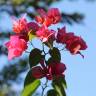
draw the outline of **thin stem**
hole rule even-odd
[[[62,51],[66,48],[64,46],[62,49],[59,50]]]
[[[67,51],[64,45],[63,48],[58,51],[64,51],[62,50]]]
[[[30,52],[26,50],[25,52],[27,53],[31,53]]]
[[[44,53],[45,54],[46,54],[44,48],[44,44],[42,42],[42,50]]]
[[[49,53],[46,53],[44,48],[44,44],[42,44],[42,50],[44,53],[44,55],[47,55]]]
[[[46,79],[46,83],[44,85],[46,86],[43,87],[42,85],[42,92],[41,96],[44,96],[44,92],[45,90],[48,86],[47,87],[48,79]]]
[[[32,42],[33,41],[29,41],[33,48],[35,48],[35,47]]]

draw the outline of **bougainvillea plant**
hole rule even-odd
[[[16,33],[10,37],[10,41],[9,41],[5,44],[8,49],[8,59],[10,60],[16,57],[17,57],[21,56],[23,52],[27,50],[28,46],[28,43],[32,41],[34,38],[38,38],[42,43],[42,50],[38,48],[32,48],[31,52],[29,52],[29,63],[30,69],[25,79],[24,84],[24,89],[22,92],[21,96],[31,96],[41,84],[41,82],[40,84],[41,78],[46,78],[46,86],[43,86],[42,95],[40,96],[45,96],[44,94],[47,94],[47,96],[66,96],[66,90],[65,92],[67,85],[66,86],[65,74],[66,66],[61,59],[61,51],[65,50],[65,49],[71,53],[69,54],[75,55],[79,54],[80,55],[84,58],[84,55],[81,54],[81,50],[85,50],[87,47],[86,43],[80,36],[76,36],[73,32],[67,32],[65,26],[61,28],[57,28],[57,30],[52,30],[54,29],[48,28],[52,25],[54,25],[60,22],[61,18],[61,15],[58,9],[56,8],[51,8],[46,12],[42,9],[37,10],[38,14],[35,18],[35,21],[33,22],[27,22],[25,15],[21,18],[18,20],[17,21],[14,17],[12,20],[13,20],[13,31]],[[47,86],[48,81],[52,81],[51,82],[52,89],[51,86],[47,92],[47,93],[44,92],[44,91]],[[59,48],[54,45],[61,45],[62,47],[62,49]],[[47,49],[47,53],[45,50],[45,46],[48,47]]]

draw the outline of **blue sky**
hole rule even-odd
[[[70,55],[68,52],[61,53],[63,54],[63,55],[62,59],[67,66],[66,77],[67,82],[68,86],[67,92],[67,96],[96,96],[96,64],[96,57],[95,59],[96,54],[95,50],[96,46],[96,16],[95,12],[96,6],[96,2],[92,3],[87,3],[83,0],[79,0],[78,2],[70,2],[63,0],[63,1],[59,3],[55,3],[52,7],[57,7],[61,10],[65,12],[71,13],[75,12],[79,12],[85,14],[84,24],[82,25],[75,24],[72,26],[66,25],[68,31],[74,32],[78,35],[83,37],[86,42],[87,42],[88,48],[86,51],[82,52],[85,56],[85,59],[82,59],[79,55],[75,56]]]
[[[68,26],[70,25],[64,24],[65,25],[66,25],[68,31],[75,32],[75,34],[76,34],[84,38],[85,41],[87,42],[88,48],[87,50],[82,52],[84,54],[85,58],[86,59],[82,59],[81,56],[78,55],[74,56],[70,55],[70,53],[65,51],[65,52],[62,53],[62,61],[67,65],[66,76],[67,83],[68,87],[66,91],[67,91],[67,96],[96,96],[96,64],[96,50],[95,52],[96,46],[96,12],[95,14],[96,6],[96,2],[92,3],[88,3],[83,0],[78,0],[78,2],[70,2],[66,0],[62,0],[62,2],[56,3],[55,3],[50,7],[56,7],[60,9],[62,11],[70,13],[77,12],[83,13],[85,16],[84,23],[82,24],[75,24],[72,26]],[[8,20],[6,23],[2,23],[3,25],[0,27],[5,26],[6,26],[5,24],[7,24]],[[64,25],[62,23],[62,25],[59,26],[61,27]],[[5,17],[7,18],[6,15]]]

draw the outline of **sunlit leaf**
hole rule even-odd
[[[29,39],[30,41],[37,36],[35,34],[34,36],[31,32],[32,30],[29,32],[28,33]]]
[[[65,84],[63,80],[63,78],[58,78],[60,79],[55,78],[52,83],[53,88],[56,90],[59,95],[60,96],[66,96],[65,88]]]
[[[21,94],[21,96],[29,96],[33,94],[39,86],[40,84],[40,80],[35,80],[35,81],[31,83],[26,86],[25,87]]]

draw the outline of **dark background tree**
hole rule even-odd
[[[17,17],[23,14],[23,13],[27,13],[28,17],[31,19],[33,19],[36,13],[36,10],[40,8],[42,8],[47,11],[50,6],[55,2],[59,2],[63,0],[0,0],[0,14],[2,14],[2,12],[6,12],[7,14],[11,16],[13,15]],[[26,56],[24,57],[22,59],[22,57],[16,61],[17,60],[12,60],[12,62],[6,62],[8,63],[6,67],[5,65],[0,71],[0,96],[17,96],[16,94],[19,92],[15,93],[17,92],[11,90],[11,87],[13,83],[18,83],[22,82],[22,77],[21,79],[20,74],[22,74],[22,73],[27,71],[28,69],[27,62],[28,64],[28,58],[26,58]],[[75,23],[79,23],[78,24],[82,23],[82,22],[84,18],[84,14],[76,13],[78,12],[70,14],[68,13],[64,13],[63,11],[62,15],[62,19],[61,23],[64,22],[62,23],[67,23],[71,25]],[[7,54],[7,50],[3,45],[4,41],[11,36],[9,35],[13,33],[8,30],[8,32],[3,32],[1,33],[2,30],[0,30],[0,56],[4,55],[7,56],[8,52]],[[5,87],[3,86],[7,86],[7,88],[11,91],[5,92]],[[69,0],[70,2],[73,1],[79,1],[77,0]],[[85,0],[88,1],[96,1],[94,0]],[[0,65],[2,65],[1,63]],[[4,90],[4,94],[3,92]]]

